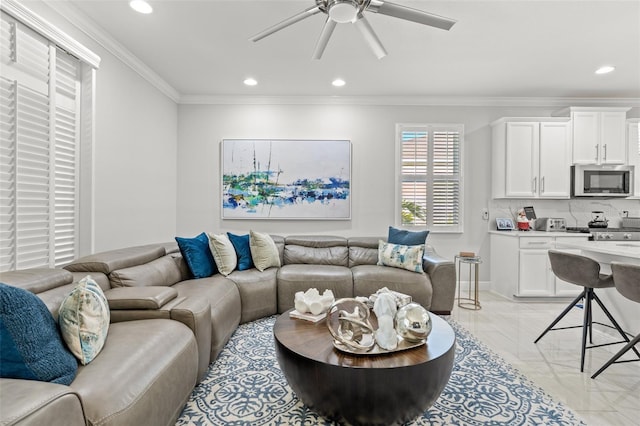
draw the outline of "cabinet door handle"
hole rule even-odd
[[[533,194],[535,194],[537,190],[537,177],[534,177],[532,181],[532,190]]]
[[[604,144],[603,147],[603,162],[606,162],[607,158],[607,144]]]
[[[541,194],[545,192],[545,178],[543,175],[540,180],[540,192]]]
[[[595,159],[596,163],[598,161],[599,147],[596,143],[595,147],[596,151]]]
[[[529,242],[526,244],[531,245],[541,245],[548,244],[548,242],[540,241],[537,242],[535,241],[531,242]]]

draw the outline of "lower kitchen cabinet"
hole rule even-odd
[[[555,248],[555,244],[558,239],[573,238],[580,240],[587,240],[586,236],[578,234],[534,232],[508,232],[501,233],[497,231],[491,234],[491,278],[493,291],[507,297],[576,297],[582,290],[577,286],[556,278],[551,268],[547,253],[549,249]],[[574,251],[579,254],[579,249]]]

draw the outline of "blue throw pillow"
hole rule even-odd
[[[255,267],[254,265],[250,249],[250,234],[239,236],[231,233],[227,233],[230,240],[233,245],[235,250],[238,257],[238,264],[237,266],[238,270],[247,270]]]
[[[66,347],[59,333],[55,320],[42,300],[32,293],[23,289],[0,283],[0,377],[44,381],[60,384],[69,385],[75,377],[78,367],[77,360]]]
[[[206,233],[204,232],[193,238],[174,237],[178,244],[180,251],[188,266],[194,278],[202,278],[211,276],[217,272],[217,268],[213,256],[209,247],[209,239]]]
[[[396,228],[392,226],[389,226],[389,230],[387,242],[392,244],[409,245],[424,245],[429,232],[428,230],[420,231],[412,231],[400,229]]]

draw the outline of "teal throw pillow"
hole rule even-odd
[[[424,245],[429,232],[428,230],[418,231],[413,231],[396,228],[392,226],[389,226],[389,229],[387,242],[394,244],[409,245]]]
[[[231,233],[227,233],[228,236],[235,249],[238,259],[238,263],[237,267],[240,271],[254,268],[253,260],[251,255],[250,244],[250,234],[242,235],[236,235]]]
[[[178,244],[180,251],[188,266],[194,278],[202,278],[211,276],[217,272],[217,268],[213,256],[209,247],[209,239],[206,233],[204,232],[193,238],[174,237]]]
[[[44,381],[65,385],[69,385],[75,377],[78,367],[77,360],[66,347],[58,331],[56,322],[44,303],[34,294],[23,289],[0,283],[0,377]]]

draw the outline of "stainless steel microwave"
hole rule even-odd
[[[627,197],[633,195],[634,170],[634,166],[614,165],[576,165],[571,167],[571,190],[573,197]]]

